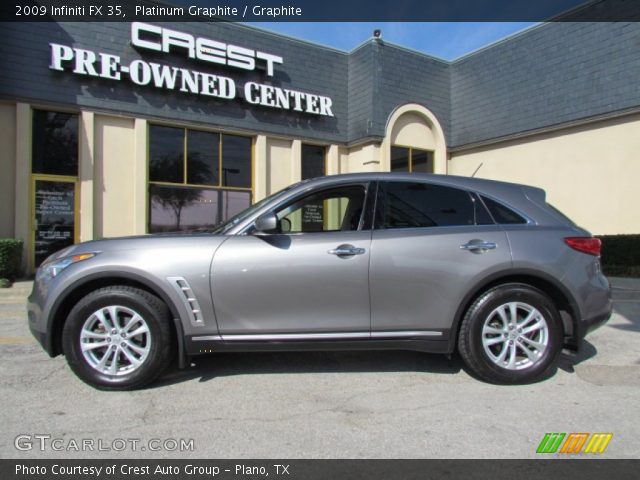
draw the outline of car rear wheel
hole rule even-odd
[[[528,285],[512,283],[498,286],[483,293],[468,309],[462,322],[458,342],[459,352],[468,368],[481,379],[494,383],[512,384],[530,382],[540,377],[553,366],[561,349],[562,339],[562,330],[560,316],[552,301],[542,292]]]
[[[76,375],[89,385],[106,390],[124,390],[138,388],[152,381],[166,369],[173,357],[174,344],[168,309],[163,302],[146,291],[126,286],[112,286],[99,289],[82,298],[71,311],[63,329],[63,348],[68,363]]]

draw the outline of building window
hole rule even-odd
[[[73,244],[78,239],[76,224],[78,193],[77,179],[78,173],[78,132],[79,118],[77,114],[48,111],[34,109],[32,113],[32,207],[32,238],[29,253],[34,265],[38,267],[51,254]]]
[[[184,230],[208,230],[248,207],[252,199],[252,161],[252,138],[180,128],[151,125],[149,133],[149,233]]]
[[[224,135],[222,139],[222,154],[221,171],[222,181],[221,185],[226,187],[247,188],[251,189],[251,138],[231,135]]]
[[[32,173],[37,174],[72,176],[78,176],[78,114],[64,113],[39,110],[33,110],[32,148]]]
[[[301,179],[303,180],[326,175],[326,166],[325,162],[326,154],[326,148],[322,146],[303,144],[302,147],[301,170]]]
[[[398,172],[433,173],[434,171],[433,152],[414,148],[395,146],[391,146],[391,172]]]

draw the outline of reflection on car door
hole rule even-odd
[[[367,192],[366,185],[351,185],[303,195],[275,209],[279,222],[280,233],[231,236],[216,252],[212,266],[212,295],[220,334],[227,340],[240,335],[247,339],[262,339],[266,335],[289,335],[291,339],[347,337],[368,335],[370,331],[370,313],[368,275],[371,238],[371,230],[362,223],[362,213]]]
[[[382,182],[379,187],[372,246],[370,278],[373,334],[388,331],[424,331],[425,335],[446,338],[460,300],[478,279],[511,265],[511,256],[505,233],[493,220],[475,195],[460,189],[419,182]]]

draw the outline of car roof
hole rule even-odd
[[[551,213],[546,203],[544,190],[531,186],[486,179],[437,174],[398,172],[368,172],[330,175],[303,180],[281,191],[278,196],[254,213],[258,216],[272,208],[272,202],[281,203],[309,190],[326,187],[337,186],[352,183],[361,183],[377,181],[397,181],[422,182],[463,189],[480,194],[504,204],[526,218],[528,224],[549,225],[565,225],[567,221]],[[237,225],[234,230],[242,231],[251,221],[247,219]]]
[[[533,200],[544,202],[545,196],[544,190],[532,186],[487,179],[438,174],[395,172],[371,172],[367,173],[356,173],[333,175],[318,177],[301,182],[301,185],[312,186],[327,185],[352,181],[357,182],[380,181],[423,181],[436,184],[473,190],[490,196],[494,196],[505,201],[510,201],[514,198],[502,198],[516,196],[526,196]]]

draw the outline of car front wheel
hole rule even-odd
[[[495,287],[481,294],[467,311],[462,321],[458,342],[458,347],[460,354],[468,368],[481,379],[494,383],[510,384],[530,382],[540,377],[553,366],[561,350],[562,338],[562,330],[560,316],[552,301],[541,291],[527,285],[511,283]]]
[[[138,388],[152,381],[166,369],[172,359],[173,345],[169,311],[163,302],[146,291],[126,286],[112,286],[99,289],[90,293],[80,300],[71,311],[63,329],[63,348],[70,368],[86,383],[102,390],[124,390]]]

